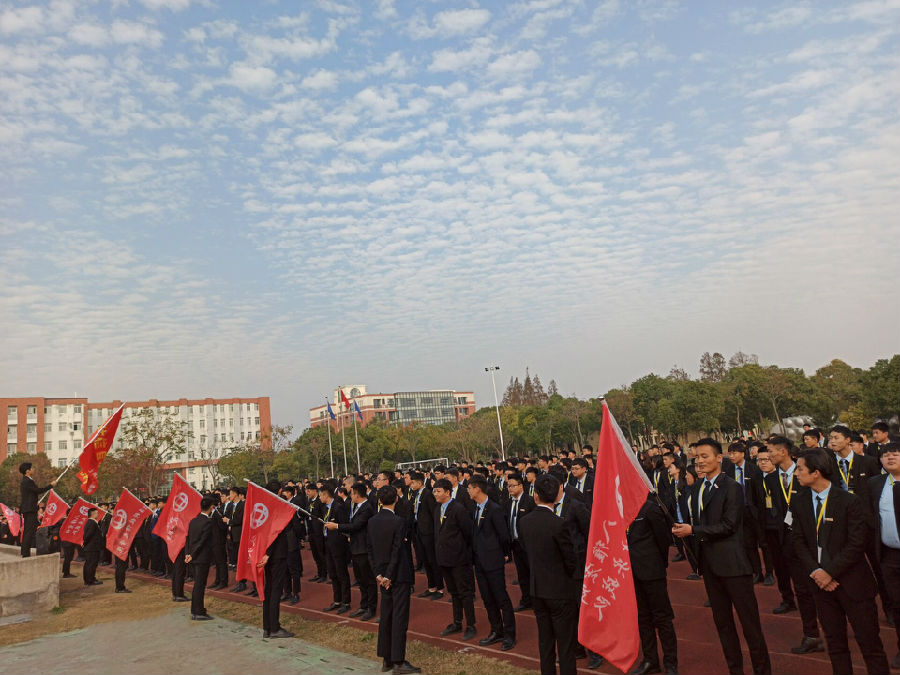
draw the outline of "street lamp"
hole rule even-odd
[[[501,420],[499,410],[499,405],[495,381],[494,372],[500,370],[500,366],[491,366],[489,367],[485,367],[485,371],[490,373],[492,382],[492,386],[495,400],[495,407],[497,418],[501,450],[501,459],[505,461],[506,458],[502,432]]]

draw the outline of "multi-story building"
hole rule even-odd
[[[219,458],[243,444],[257,441],[264,447],[270,443],[271,423],[270,401],[268,397],[254,398],[151,400],[126,402],[119,431],[113,445],[113,451],[122,447],[122,426],[145,410],[168,414],[184,424],[189,433],[186,445],[181,453],[169,453],[162,468],[165,473],[163,484],[171,484],[171,474],[178,470],[197,488],[212,487],[216,477],[215,466]],[[7,418],[7,441],[0,446],[0,461],[17,452],[32,454],[43,452],[54,466],[64,467],[77,458],[91,435],[123,402],[90,403],[87,398],[56,398],[26,397],[22,398],[0,398],[0,419]]]
[[[351,415],[357,415],[354,409],[347,411],[340,398],[341,391],[360,408],[361,419],[357,416],[357,424],[364,426],[375,420],[391,425],[428,424],[440,424],[458,421],[475,413],[475,400],[473,391],[437,390],[384,393],[367,393],[365,385],[342,385],[335,389],[331,407],[338,419],[331,420],[325,404],[310,409],[310,426],[315,427],[330,422],[333,428],[339,429],[341,425],[352,426],[353,422]]]

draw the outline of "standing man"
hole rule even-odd
[[[226,545],[228,526],[224,519],[221,493],[217,491],[210,494],[215,504],[211,516],[211,520],[213,524],[213,559],[215,570],[214,584],[208,588],[212,590],[218,590],[226,588],[228,584],[228,571]]]
[[[209,573],[209,569],[213,559],[213,524],[210,518],[214,503],[210,497],[203,497],[201,501],[200,512],[189,524],[185,548],[185,562],[192,565],[194,583],[191,601],[191,620],[212,620],[205,607],[205,591]]]
[[[256,566],[263,567],[264,580],[262,613],[263,619],[264,638],[288,638],[293,637],[293,633],[282,628],[280,624],[280,603],[285,584],[287,573],[288,541],[290,531],[293,526],[290,520],[277,535]],[[272,479],[266,485],[266,489],[277,496],[281,490],[281,483],[276,479]]]
[[[88,515],[88,519],[84,527],[82,548],[85,560],[83,568],[83,578],[85,586],[98,585],[104,583],[96,578],[96,570],[99,562],[100,554],[103,549],[104,541],[98,521],[99,511],[96,507],[90,507]]]
[[[452,497],[452,485],[450,480],[443,478],[436,482],[433,491],[438,506],[435,510],[436,558],[444,580],[452,598],[453,621],[441,633],[442,637],[462,632],[464,641],[476,636],[474,602],[474,589],[475,585],[472,564],[472,519],[466,507]],[[466,628],[463,633],[463,615],[465,616]]]
[[[570,528],[553,511],[560,492],[560,482],[552,476],[545,474],[535,480],[535,509],[518,523],[519,536],[528,556],[530,568],[529,586],[537,623],[541,670],[541,675],[556,675],[557,655],[560,675],[575,674],[577,665],[575,657],[580,588],[575,580],[576,554]]]
[[[390,486],[383,486],[376,492],[381,509],[369,518],[365,531],[367,553],[381,593],[381,611],[379,621],[377,655],[383,658],[382,673],[391,670],[396,675],[422,672],[406,660],[406,642],[409,619],[410,599],[414,577],[411,552],[407,537],[407,525],[403,519],[394,514],[394,507],[398,497],[395,489]],[[370,508],[368,500],[358,508]],[[356,483],[363,486],[363,496],[365,487],[363,483]]]
[[[372,619],[377,612],[378,588],[368,554],[367,543],[367,525],[374,512],[368,499],[367,486],[362,482],[357,482],[352,485],[350,493],[351,505],[348,523],[339,524],[335,522],[326,523],[326,527],[333,532],[349,536],[350,554],[355,578],[359,585],[361,598],[359,608],[348,616],[353,618],[360,617],[364,622]]]
[[[419,472],[412,472],[410,486],[412,491],[411,500],[413,505],[414,535],[420,543],[420,549],[422,553],[422,561],[426,576],[427,589],[417,596],[423,598],[439,599],[443,597],[444,584],[436,558],[435,547],[435,525],[434,514],[437,506],[431,489],[425,487],[425,476]]]
[[[833,454],[833,482],[841,488],[854,493],[859,492],[862,499],[867,503],[867,496],[865,492],[868,486],[868,479],[880,473],[880,467],[877,459],[866,455],[859,455],[853,452],[851,446],[852,433],[846,426],[838,425],[832,428],[829,433],[829,446]]]
[[[332,581],[333,595],[333,602],[322,611],[331,611],[336,609],[338,614],[350,612],[351,595],[348,568],[350,553],[347,537],[336,530],[338,525],[349,523],[349,514],[344,505],[335,499],[336,486],[331,481],[325,481],[319,491],[319,496],[322,506],[322,512],[324,543],[328,574]]]
[[[698,470],[706,475],[697,492],[697,498],[692,506],[692,524],[675,524],[672,529],[674,536],[685,537],[693,535],[693,542],[725,658],[731,675],[743,674],[743,657],[734,618],[736,611],[747,641],[754,673],[758,675],[770,675],[772,671],[768,649],[762,630],[757,602],[752,583],[752,569],[745,553],[741,535],[744,500],[741,489],[735,481],[722,473],[722,448],[717,440],[706,438],[697,441],[696,462]]]
[[[38,526],[38,500],[41,493],[57,485],[57,481],[53,480],[47,487],[39,488],[33,479],[34,468],[31,462],[22,462],[18,468],[23,477],[20,486],[20,506],[19,511],[23,519],[21,538],[21,557],[30,557],[32,547],[35,541],[35,537]]]
[[[731,476],[740,487],[744,498],[744,503],[742,531],[744,547],[753,572],[753,583],[760,583],[763,577],[758,548],[760,525],[760,516],[756,499],[758,489],[762,479],[762,474],[758,467],[746,459],[747,449],[743,442],[738,441],[730,444],[728,448],[728,454],[732,464],[732,472]]]
[[[230,488],[230,496],[233,506],[228,524],[230,533],[231,544],[233,549],[233,560],[237,560],[238,553],[242,534],[243,520],[245,505],[244,492],[243,488],[235,486]],[[238,579],[236,585],[230,591],[236,593],[242,592],[246,590],[246,580],[242,579]]]
[[[521,600],[514,610],[518,612],[533,607],[529,589],[530,570],[527,554],[521,542],[518,532],[518,524],[520,519],[532,511],[535,507],[534,499],[525,493],[522,475],[518,473],[513,473],[508,476],[507,481],[509,496],[506,515],[511,545],[511,554],[516,568],[518,585],[521,593]]]
[[[467,486],[468,493],[475,505],[474,526],[472,539],[473,559],[476,578],[481,596],[484,603],[491,629],[490,634],[479,641],[479,645],[486,646],[502,641],[501,650],[508,651],[516,645],[515,615],[505,584],[505,562],[510,553],[509,534],[503,515],[503,507],[487,497],[488,483],[482,474],[475,474]]]
[[[851,626],[870,675],[889,673],[889,666],[880,637],[876,601],[877,584],[865,556],[869,530],[866,526],[866,507],[860,499],[848,491],[837,489],[832,485],[832,459],[825,450],[817,448],[803,452],[797,460],[797,477],[801,485],[809,489],[792,508],[794,546],[804,571],[815,583],[814,597],[818,614],[822,624],[834,673],[853,673],[853,667],[847,637],[847,623]]]
[[[328,580],[327,569],[327,561],[325,553],[324,530],[318,521],[324,517],[324,507],[320,498],[317,484],[311,483],[305,487],[308,503],[308,510],[312,517],[307,519],[307,529],[311,551],[316,567],[316,575],[309,580],[314,583],[323,583]]]
[[[886,473],[870,478],[868,489],[870,507],[876,517],[875,549],[882,576],[897,637],[897,646],[900,651],[900,533],[897,528],[900,523],[900,444],[893,442],[886,442],[879,446],[882,467]],[[900,653],[897,653],[891,664],[894,669],[900,669]]]
[[[576,489],[583,495],[586,506],[591,510],[593,502],[593,494],[594,474],[590,472],[587,461],[583,458],[579,457],[572,460],[571,474],[568,481],[568,485]]]

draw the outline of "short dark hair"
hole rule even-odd
[[[890,427],[886,422],[882,421],[878,421],[874,423],[871,427],[872,431],[878,430],[886,433],[890,433]]]
[[[27,462],[22,462],[19,467],[19,472],[23,475],[25,475],[28,470],[32,468],[32,464],[33,463],[25,461]]]
[[[567,477],[567,472],[563,467],[557,464],[548,468],[548,474],[556,478],[560,483],[564,483]]]
[[[528,466],[525,471],[525,475],[530,473],[535,474],[540,474],[540,470],[533,466]]]
[[[856,443],[864,443],[864,442],[863,438],[859,432],[855,431],[854,430],[851,434],[850,438],[851,442]]]
[[[415,471],[410,473],[410,477],[411,481],[419,481],[424,482],[425,478],[423,473],[421,472]]]
[[[368,492],[368,488],[364,482],[359,481],[354,483],[351,487],[351,491],[357,494],[362,497],[367,497]]]
[[[474,487],[478,488],[481,492],[486,494],[488,489],[488,483],[485,477],[480,474],[475,474],[470,480],[468,484],[470,487]]]
[[[593,452],[594,448],[593,447],[590,443],[586,443],[582,446],[582,450],[587,450],[591,452]]]
[[[273,478],[267,482],[266,486],[266,490],[275,494],[278,494],[281,489],[281,484],[278,480]]]
[[[879,457],[885,454],[893,452],[900,452],[900,443],[893,441],[883,444],[880,448]]]
[[[507,481],[511,481],[513,480],[519,483],[519,484],[523,484],[524,482],[523,476],[517,472],[513,472],[507,475]]]
[[[722,454],[722,447],[720,443],[716,440],[710,437],[700,438],[696,443],[697,447],[701,446],[705,446],[710,447],[714,450],[714,454],[718,455]]]
[[[443,472],[447,475],[451,475],[456,477],[457,479],[459,476],[459,471],[456,467],[452,467]]]
[[[336,490],[335,484],[330,481],[324,481],[320,489],[320,492],[324,492],[333,498],[335,496]]]
[[[585,469],[589,468],[588,462],[584,458],[580,457],[572,460],[572,465],[573,467],[577,466],[581,467]]]
[[[847,426],[843,425],[836,425],[831,428],[830,433],[837,433],[847,438],[851,438],[851,430]]]
[[[805,437],[810,437],[814,438],[818,441],[821,437],[821,433],[817,428],[812,428],[804,431],[802,435],[805,439]]]
[[[200,510],[203,511],[209,510],[214,504],[212,497],[202,497],[200,505]]]
[[[550,504],[555,503],[558,496],[560,483],[553,475],[546,474],[538,477],[535,482],[535,494],[543,503]]]
[[[820,448],[813,448],[800,453],[798,460],[803,459],[808,471],[813,472],[818,471],[823,478],[830,480],[832,476],[832,459],[824,449]]]
[[[433,490],[439,488],[448,492],[452,491],[452,485],[448,479],[442,478],[437,480],[436,480],[433,486]]]
[[[744,443],[740,441],[729,443],[728,450],[729,453],[734,452],[738,452],[746,454],[747,449]]]
[[[767,444],[770,445],[783,447],[785,449],[790,452],[792,450],[793,446],[792,442],[784,436],[778,435],[772,435],[767,440]]]
[[[389,485],[385,485],[378,489],[377,493],[378,501],[384,505],[390,505],[395,503],[398,499],[398,495],[395,488]]]

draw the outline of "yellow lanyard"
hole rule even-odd
[[[846,475],[841,467],[841,460],[838,460],[838,467],[841,475],[848,490],[849,490],[850,486],[849,479],[850,472],[852,471],[852,465],[855,453],[851,452],[850,457],[848,463],[848,469]],[[846,461],[846,457],[842,460]]]
[[[816,526],[817,538],[819,533],[820,528],[827,506],[828,498],[827,496],[822,505],[817,519]],[[829,495],[830,498],[830,492]]]
[[[705,478],[704,481],[699,492],[699,498],[698,509],[701,514],[704,507],[703,499],[706,488],[708,482]]]
[[[785,490],[784,483],[779,474],[779,484],[785,500],[787,506],[790,506],[792,492],[790,489],[786,492]],[[790,479],[789,488],[793,486],[793,473]]]
[[[891,474],[887,474],[887,477],[889,481],[892,488],[894,487],[895,481],[892,475]]]

